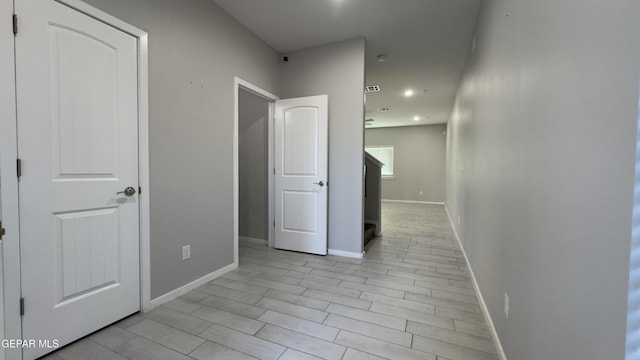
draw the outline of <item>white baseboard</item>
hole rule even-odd
[[[445,205],[445,203],[443,202],[439,202],[419,201],[399,200],[386,199],[382,199],[382,202],[394,203],[398,203],[417,204],[436,205]]]
[[[193,281],[183,286],[158,297],[152,300],[149,305],[149,308],[143,309],[144,312],[147,312],[163,304],[189,292],[223,275],[228,272],[238,268],[238,263],[233,263],[231,264],[211,273]]]
[[[363,253],[345,251],[332,249],[328,249],[328,255],[331,255],[345,257],[361,259],[363,258]]]
[[[249,237],[239,236],[239,239],[242,240],[250,242],[262,244],[262,243],[267,244],[267,240],[263,239],[253,238]]]
[[[454,233],[454,235],[460,247],[468,266],[475,292],[477,294],[481,309],[486,320],[495,346],[500,360],[507,360],[506,355],[489,311],[479,286],[466,252],[452,220],[447,206],[445,204],[445,210],[449,221]]]

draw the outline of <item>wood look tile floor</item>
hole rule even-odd
[[[264,244],[244,241],[240,243],[240,268],[146,314],[136,314],[47,356],[48,360],[134,359],[167,360],[194,359],[200,360],[221,359],[345,359],[497,360],[496,351],[476,298],[464,258],[455,240],[443,207],[435,205],[383,203],[383,236],[374,239],[369,243],[363,260],[329,256],[319,256],[269,249]]]

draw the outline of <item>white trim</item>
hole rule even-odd
[[[21,292],[20,277],[19,220],[18,195],[18,183],[16,173],[17,145],[15,75],[14,42],[14,36],[10,29],[10,18],[14,11],[13,1],[5,0],[1,4],[0,17],[0,25],[3,30],[0,36],[0,176],[2,183],[0,190],[2,222],[6,232],[2,243],[3,257],[1,263],[4,278],[3,287],[4,293],[0,300],[0,308],[3,312],[3,339],[21,339],[21,319],[19,313],[19,300]],[[0,349],[0,359],[20,359],[22,353],[16,349]]]
[[[397,203],[416,204],[437,205],[441,205],[443,206],[446,204],[443,202],[438,202],[420,201],[400,200],[383,199],[380,201],[384,202],[393,203]]]
[[[453,230],[455,237],[467,263],[471,277],[474,289],[477,295],[482,312],[490,330],[494,344],[496,347],[500,360],[507,360],[506,355],[489,311],[479,286],[472,267],[464,247],[452,220],[448,209],[445,203],[444,207],[450,224]]]
[[[147,33],[115,17],[80,0],[53,0],[78,11],[93,18],[120,30],[133,36],[133,37],[140,38],[147,35]]]
[[[340,250],[332,249],[328,249],[328,255],[338,256],[343,257],[354,258],[359,259],[363,259],[364,251],[359,253],[360,252],[353,252]]]
[[[141,308],[144,312],[149,305],[151,300],[151,293],[150,286],[151,280],[150,257],[150,200],[149,139],[149,119],[148,96],[148,35],[144,33],[138,37],[139,67],[139,83],[138,87],[139,95],[139,125],[138,141],[139,150],[138,154],[139,164],[139,185],[142,191],[139,195],[140,213],[139,221],[140,239],[140,254]]]
[[[191,291],[221,276],[230,271],[237,269],[238,265],[234,263],[226,266],[200,278],[193,281],[181,287],[171,291],[154,299],[150,301],[149,307],[148,311],[159,306]]]
[[[279,97],[248,82],[234,75],[234,85],[233,89],[234,95],[234,114],[232,155],[233,157],[233,219],[234,235],[233,239],[234,243],[234,262],[237,266],[239,262],[239,182],[239,97],[238,92],[241,88],[254,94],[270,102],[269,109],[269,120],[267,121],[268,133],[268,157],[269,161],[268,182],[269,192],[268,197],[269,201],[268,210],[269,225],[273,223],[274,216],[273,211],[273,173],[269,170],[273,168],[272,158],[273,156],[272,141],[272,136],[273,132],[271,119],[273,119],[273,104]],[[269,246],[273,246],[273,231],[272,226],[269,226],[268,242]]]
[[[234,102],[234,118],[232,138],[232,153],[233,193],[233,264],[239,264],[239,92],[239,78],[234,77],[234,86],[233,90]]]
[[[274,136],[275,120],[274,116],[275,112],[275,100],[269,104],[268,126],[267,124],[268,138],[268,193],[268,233],[267,246],[273,249],[275,238],[275,227],[271,225],[275,223],[275,208],[274,189],[275,173],[270,170],[275,168],[274,151]]]
[[[3,222],[7,231],[4,239],[3,250],[4,274],[14,274],[5,278],[5,299],[11,299],[4,305],[5,325],[4,338],[21,339],[21,320],[19,315],[20,281],[20,270],[18,186],[16,174],[17,140],[15,98],[14,46],[10,46],[1,53],[7,55],[0,60],[2,82],[0,86],[1,115],[0,120],[0,172],[3,182],[1,189]],[[144,193],[139,197],[140,226],[140,266],[141,310],[148,308],[150,303],[150,274],[149,179],[148,98],[148,34],[110,15],[79,0],[55,0],[58,2],[138,38],[138,141],[139,183]],[[20,359],[21,355],[19,351],[6,351],[7,359]],[[10,39],[2,44],[13,44],[13,34]],[[2,18],[9,19],[9,15]]]

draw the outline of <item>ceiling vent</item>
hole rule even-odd
[[[384,107],[380,108],[377,108],[377,111],[380,112],[389,112],[390,110],[390,108],[388,107]]]
[[[365,92],[377,92],[381,91],[381,89],[379,85],[370,85],[365,87]]]

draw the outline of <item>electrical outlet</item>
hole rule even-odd
[[[510,306],[510,299],[507,293],[505,291],[504,298],[504,312],[507,319],[509,318]]]
[[[461,219],[459,215],[457,217],[457,224],[459,225],[461,223]]]
[[[190,258],[191,257],[190,246],[191,245],[187,245],[182,247],[182,260],[186,260]]]

